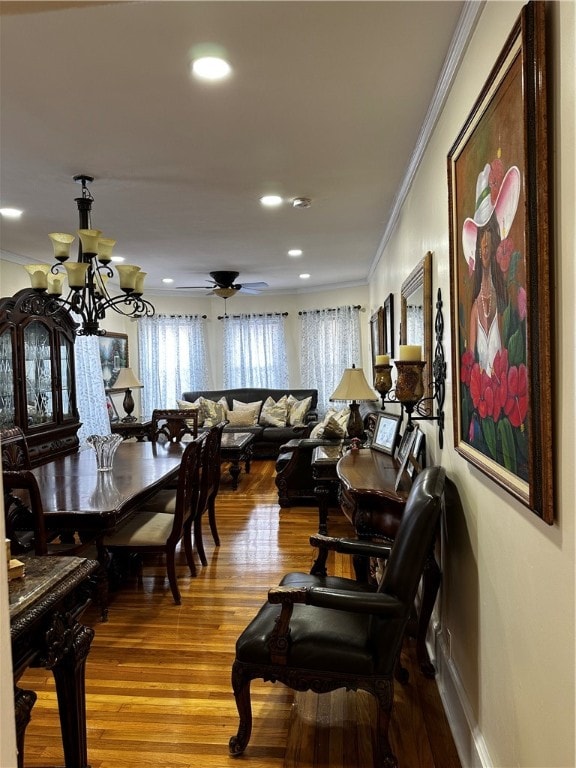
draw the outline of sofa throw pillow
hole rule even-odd
[[[335,417],[331,417],[327,423],[324,429],[324,437],[327,439],[341,439],[345,437],[346,432],[345,428],[341,425]]]
[[[215,426],[227,418],[227,413],[228,409],[226,399],[223,397],[217,402],[201,397],[199,398],[201,409],[200,420],[203,416],[203,427],[209,428]]]
[[[246,408],[234,409],[228,412],[227,419],[228,417],[228,426],[233,427],[253,427],[257,422],[257,414],[254,409]]]
[[[198,411],[198,428],[203,426],[202,414],[199,399],[192,403],[188,401],[178,400],[176,401],[178,410],[194,410]],[[187,426],[193,429],[194,427],[194,420],[187,420]]]
[[[336,413],[336,409],[332,408],[329,408],[326,413],[324,417],[312,430],[310,434],[310,438],[324,438],[324,433],[325,427],[330,418]]]
[[[306,417],[310,409],[311,405],[312,397],[308,397],[298,401],[293,395],[288,395],[288,402],[289,406],[288,423],[291,426],[304,426]]]
[[[248,419],[251,415],[252,421],[250,424],[246,424],[243,426],[253,426],[258,424],[260,413],[262,406],[262,401],[256,401],[249,403],[247,403],[233,399],[233,411],[239,412],[243,410],[246,414],[245,418]]]
[[[285,394],[277,402],[270,396],[264,401],[260,415],[259,421],[261,425],[273,427],[285,427],[288,414],[288,398]]]
[[[328,409],[322,421],[313,428],[310,437],[313,438],[340,439],[346,436],[347,426],[350,413],[349,406],[339,410],[332,408]]]

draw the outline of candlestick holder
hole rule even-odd
[[[386,396],[392,387],[392,382],[391,373],[392,367],[389,363],[384,365],[374,365],[374,389],[380,394],[382,401],[382,410],[385,410],[385,402]]]
[[[428,420],[437,422],[439,429],[439,447],[443,448],[444,410],[446,366],[442,341],[444,326],[442,310],[443,305],[440,287],[437,293],[435,324],[436,343],[432,368],[432,375],[430,383],[431,396],[424,398],[424,372],[426,361],[416,361],[398,360],[394,361],[397,371],[396,387],[388,389],[382,396],[383,402],[400,404],[406,412],[408,419],[406,429],[411,431],[414,427],[413,420]],[[434,402],[436,406],[436,415],[433,414]],[[380,392],[375,382],[374,387]],[[425,376],[431,376],[428,371]]]

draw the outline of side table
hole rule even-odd
[[[88,768],[87,753],[85,700],[85,664],[95,630],[79,623],[78,619],[91,601],[91,579],[100,566],[97,561],[78,557],[36,556],[20,556],[25,566],[24,577],[9,582],[10,622],[13,666],[16,724],[19,768],[23,765],[24,734],[36,696],[34,692],[21,689],[16,684],[26,668],[30,666],[42,666],[53,671],[56,686],[65,764],[66,768]]]
[[[223,432],[220,451],[221,461],[230,461],[230,466],[229,471],[232,478],[232,489],[237,491],[238,485],[238,480],[241,472],[240,461],[244,461],[245,465],[245,471],[248,475],[250,469],[252,454],[252,444],[254,440],[254,434],[246,432]]]
[[[331,506],[338,506],[338,496],[339,480],[336,469],[343,452],[343,443],[331,445],[322,445],[314,448],[312,456],[312,474],[316,483],[314,490],[318,502],[319,518],[319,524],[318,533],[327,535],[327,524],[328,512]]]
[[[151,436],[152,420],[139,420],[129,422],[117,421],[111,423],[111,432],[114,434],[120,434],[124,440],[135,437],[137,441],[141,442],[145,440],[149,440]]]

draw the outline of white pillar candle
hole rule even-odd
[[[399,350],[399,360],[407,362],[421,361],[421,357],[422,351],[420,345],[400,345]]]
[[[376,355],[376,360],[375,364],[378,365],[389,365],[390,363],[390,356],[386,354],[382,354],[384,355]]]

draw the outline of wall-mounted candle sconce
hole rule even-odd
[[[381,396],[383,410],[386,403],[400,403],[408,416],[407,429],[413,429],[413,421],[420,420],[436,421],[439,428],[439,447],[443,447],[444,412],[446,365],[442,341],[444,329],[441,289],[437,293],[436,312],[434,324],[436,342],[432,367],[432,380],[430,384],[430,395],[424,396],[425,388],[423,378],[426,361],[421,359],[422,351],[419,345],[401,345],[399,349],[399,359],[393,361],[397,372],[395,387],[393,389],[392,374],[392,366],[388,355],[377,355],[374,370],[374,387]],[[434,402],[436,406],[436,414],[434,415]]]

